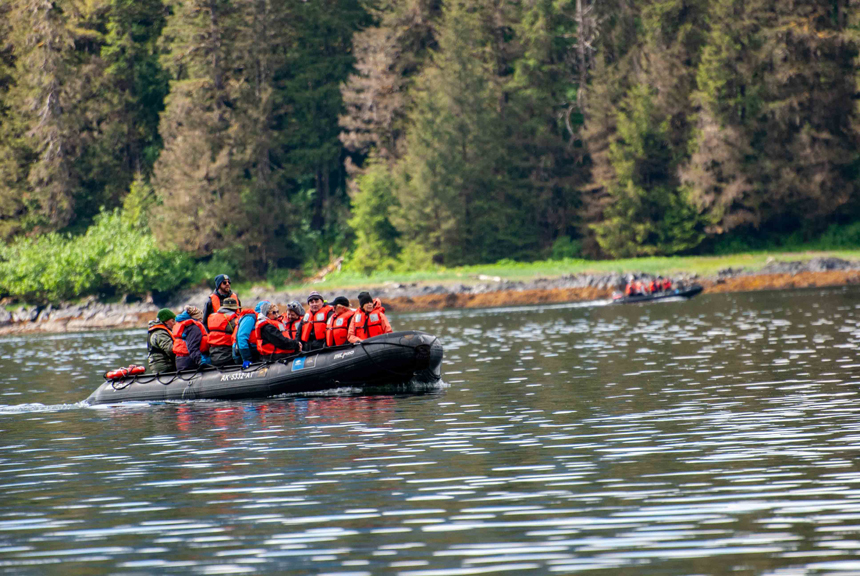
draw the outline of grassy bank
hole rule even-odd
[[[345,272],[333,272],[322,282],[313,285],[315,289],[330,290],[379,286],[390,283],[454,284],[458,283],[469,284],[487,281],[481,276],[513,281],[526,281],[538,278],[555,278],[565,275],[588,273],[627,273],[640,272],[671,277],[680,274],[696,274],[700,276],[712,276],[727,268],[743,268],[750,271],[760,270],[770,261],[803,261],[818,257],[832,257],[850,260],[860,260],[860,250],[841,250],[836,251],[762,252],[716,256],[660,257],[599,261],[572,259],[543,261],[527,263],[504,261],[495,264],[446,268],[405,273],[381,272],[367,276]],[[299,291],[307,289],[308,284],[292,284],[284,286],[275,286],[263,283],[245,283],[235,287],[239,293],[255,285],[274,290]]]

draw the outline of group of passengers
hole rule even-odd
[[[381,303],[367,292],[358,293],[359,309],[352,309],[346,296],[338,296],[329,305],[316,290],[307,297],[308,312],[296,301],[289,302],[283,315],[278,305],[267,300],[259,301],[253,309],[243,308],[238,295],[232,291],[230,277],[222,274],[215,278],[215,288],[202,309],[189,305],[178,315],[166,308],[158,311],[156,319],[149,323],[147,342],[148,362],[151,371],[156,373],[193,369],[205,364],[217,366],[240,364],[246,369],[253,362],[278,360],[296,354],[349,343],[356,344],[366,339],[393,331]]]
[[[625,296],[649,295],[661,292],[667,292],[673,290],[673,284],[671,280],[659,277],[648,282],[644,282],[637,280],[627,283],[624,292]]]

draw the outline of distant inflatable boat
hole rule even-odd
[[[292,393],[312,392],[343,387],[364,389],[402,384],[409,382],[434,383],[441,380],[442,346],[437,337],[421,332],[410,331],[391,333],[371,338],[357,345],[346,345],[307,353],[274,362],[253,364],[246,369],[236,366],[217,368],[209,366],[193,371],[152,374],[137,374],[105,381],[85,402],[91,405],[139,401],[145,402],[207,399],[232,400],[269,397]]]
[[[688,299],[697,295],[703,291],[702,285],[692,285],[692,286],[680,289],[658,292],[651,294],[643,294],[631,296],[625,296],[620,294],[613,297],[613,302],[618,304],[633,303],[639,303],[648,302],[673,298],[679,298]]]

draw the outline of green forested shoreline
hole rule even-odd
[[[358,274],[553,258],[617,258],[791,248],[810,243],[821,249],[860,247],[860,125],[857,103],[860,0],[288,0],[0,0],[0,295],[52,301],[89,293],[167,291],[224,270],[249,280],[291,281],[343,254],[347,271]]]

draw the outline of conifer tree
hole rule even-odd
[[[399,158],[408,103],[408,92],[412,82],[426,60],[429,50],[436,45],[436,29],[441,7],[438,0],[397,0],[380,3],[372,12],[377,22],[354,35],[355,71],[344,83],[341,90],[346,111],[340,118],[341,139],[346,149],[358,155],[359,163],[364,156],[373,154],[390,162]]]
[[[72,86],[73,71],[71,65],[74,48],[74,36],[70,30],[72,3],[59,3],[48,0],[20,0],[11,4],[9,10],[10,40],[15,56],[14,83],[8,92],[7,109],[3,130],[0,185],[2,233],[6,235],[19,231],[26,217],[33,223],[41,223],[52,229],[60,228],[72,221],[80,180],[74,164],[80,153],[80,133],[73,110],[78,98]]]
[[[404,232],[406,242],[414,243],[446,265],[490,261],[505,257],[514,257],[536,246],[536,228],[524,224],[533,220],[533,210],[526,203],[530,199],[515,195],[507,167],[504,142],[506,128],[503,122],[503,90],[497,73],[500,55],[494,41],[492,14],[481,1],[459,0],[445,5],[438,49],[433,55],[432,62],[419,78],[407,139],[407,152],[398,167],[403,183],[398,188],[398,198],[401,208],[398,229]]]
[[[99,87],[107,106],[107,117],[102,128],[103,135],[98,154],[115,156],[121,178],[113,184],[125,188],[134,174],[142,174],[148,177],[160,150],[161,142],[158,132],[159,115],[162,110],[169,86],[169,78],[159,62],[157,43],[165,23],[165,7],[162,0],[111,0],[106,26],[107,32],[101,52],[105,68]]]
[[[617,179],[607,187],[612,201],[606,209],[603,222],[594,225],[601,248],[615,257],[630,257],[661,254],[670,254],[694,247],[704,239],[704,223],[695,207],[690,203],[685,190],[678,188],[670,131],[670,120],[657,112],[651,88],[639,86],[633,88],[621,106],[617,116],[617,136],[610,146],[609,156]]]
[[[196,256],[206,256],[236,241],[250,226],[242,206],[242,165],[237,160],[237,124],[234,111],[236,84],[229,73],[238,26],[236,5],[230,0],[191,0],[171,3],[172,13],[164,30],[165,52],[161,61],[172,76],[170,91],[160,123],[160,134],[164,141],[164,149],[156,164],[154,186],[162,204],[155,211],[152,223],[157,236]]]
[[[844,14],[848,7],[844,1],[812,0],[801,2],[717,0],[713,9],[713,25],[698,71],[698,134],[694,154],[683,175],[693,190],[697,201],[709,210],[717,224],[711,231],[718,233],[742,225],[763,226],[782,231],[819,225],[854,196],[858,163],[855,102],[858,46]]]

